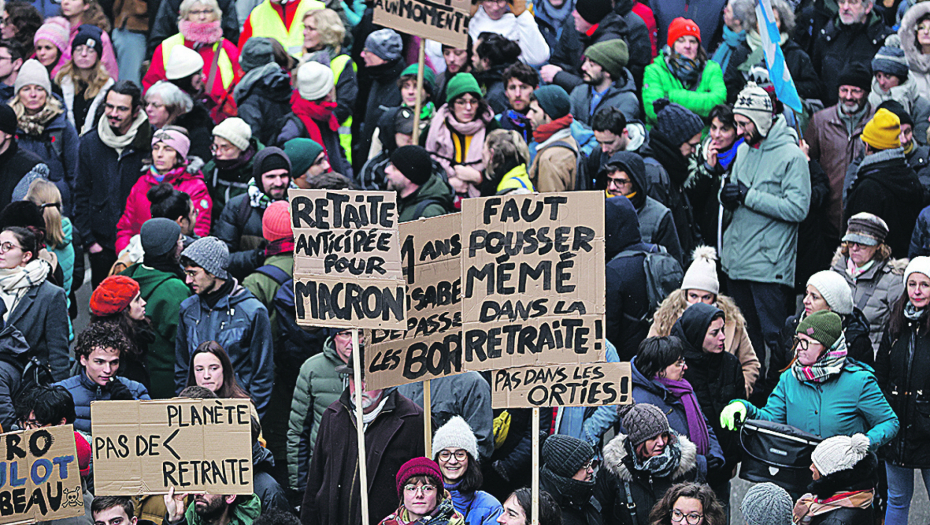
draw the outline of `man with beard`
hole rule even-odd
[[[183,503],[188,494],[179,494],[175,492],[175,488],[171,487],[168,494],[163,497],[167,512],[164,522],[165,525],[251,525],[261,514],[262,508],[260,499],[257,494],[245,495],[232,495],[198,494],[194,495],[191,504],[185,509]]]
[[[138,86],[128,81],[119,81],[110,88],[104,98],[104,118],[100,119],[96,128],[80,138],[79,161],[74,189],[74,225],[81,234],[85,250],[89,255],[92,273],[92,284],[95,288],[106,276],[117,257],[115,251],[116,225],[122,214],[131,189],[143,171],[145,159],[150,158],[152,129],[142,108],[142,93]]]
[[[149,342],[146,363],[151,380],[151,394],[154,399],[164,399],[174,397],[174,378],[175,344],[181,301],[191,296],[190,289],[185,285],[179,262],[182,249],[182,238],[180,226],[176,222],[166,218],[156,218],[146,221],[141,228],[140,237],[144,255],[142,261],[127,268],[121,274],[133,279],[139,284],[141,296],[146,304],[146,315],[149,319],[153,340]]]
[[[253,178],[249,182],[247,192],[229,200],[215,224],[213,232],[220,239],[225,242],[230,253],[228,271],[238,279],[243,279],[265,262],[265,244],[262,232],[262,217],[267,206],[274,201],[287,199],[287,189],[292,186],[290,158],[278,147],[268,147],[258,152],[254,157],[252,170]]]
[[[640,104],[636,94],[636,85],[632,75],[625,67],[628,61],[629,54],[626,42],[620,39],[615,39],[594,44],[585,50],[583,62],[581,67],[583,84],[576,86],[571,92],[571,112],[575,119],[590,127],[594,114],[607,107],[618,107],[626,118],[632,120],[640,116]]]
[[[303,525],[361,525],[361,510],[358,468],[358,437],[356,428],[355,393],[357,386],[354,379],[353,360],[349,358],[346,365],[336,366],[336,373],[348,377],[348,386],[337,401],[331,404],[322,415],[310,465],[306,490],[304,494],[300,518]],[[423,412],[419,407],[393,389],[381,390],[367,390],[363,376],[362,389],[368,482],[369,517],[374,521],[393,512],[397,506],[396,484],[395,475],[403,464],[410,459],[424,455],[423,428]],[[360,345],[360,362],[365,363],[363,341]]]
[[[274,373],[272,333],[267,309],[254,295],[226,272],[230,257],[225,244],[214,236],[198,239],[181,253],[181,264],[184,268],[185,280],[195,294],[181,303],[175,346],[175,386],[178,393],[186,385],[191,358],[196,348],[205,341],[215,341],[225,350],[233,364],[235,375],[240,385],[248,392],[260,417],[264,417],[270,397]]]
[[[577,158],[580,153],[578,145],[571,133],[570,127],[573,120],[570,110],[571,103],[568,94],[558,85],[548,85],[537,89],[533,93],[528,113],[533,129],[533,139],[536,144],[536,154],[528,173],[535,189],[539,192],[561,192],[574,190],[576,185],[577,165]]]
[[[760,371],[761,387],[754,392],[764,400],[777,381],[777,366],[766,367],[766,346],[774,352],[780,348],[779,333],[785,323],[795,279],[798,225],[808,215],[811,193],[810,174],[807,159],[799,147],[796,134],[787,124],[783,115],[775,113],[773,102],[768,93],[751,81],[739,94],[733,111],[738,133],[744,137],[745,146],[741,146],[731,172],[720,192],[720,203],[733,213],[731,223],[723,235],[721,265],[728,278],[729,293],[746,317],[747,330],[762,367]]]
[[[854,160],[861,157],[864,150],[864,144],[859,138],[865,125],[869,120],[875,110],[868,101],[872,79],[870,72],[860,65],[852,64],[844,69],[838,80],[839,103],[814,114],[804,134],[805,140],[809,146],[809,155],[812,160],[818,161],[830,181],[830,191],[828,199],[828,215],[832,229],[838,232],[846,230],[843,220],[843,208],[844,179],[849,166]]]
[[[0,102],[5,103],[14,96],[14,86],[19,70],[25,60],[23,46],[14,40],[9,40],[5,39],[0,41]]]
[[[416,145],[408,145],[397,149],[392,153],[390,163],[385,170],[387,189],[398,193],[397,205],[398,221],[405,222],[421,218],[427,218],[443,215],[452,210],[454,193],[451,187],[433,168],[433,164],[429,154],[423,147]]]
[[[502,77],[504,88],[504,92],[510,107],[496,117],[501,124],[501,128],[518,132],[527,144],[532,141],[532,128],[530,120],[527,116],[533,91],[539,86],[539,74],[532,68],[522,62],[516,62],[504,70]]]

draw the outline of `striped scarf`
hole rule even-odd
[[[848,353],[845,339],[845,335],[841,333],[840,336],[830,349],[822,355],[818,361],[811,365],[802,365],[796,358],[792,366],[792,372],[797,379],[802,382],[806,382],[823,383],[833,376],[839,374],[843,368]]]
[[[872,505],[874,497],[874,489],[868,489],[859,491],[840,493],[824,500],[819,500],[813,494],[809,493],[800,498],[793,509],[793,523],[807,525],[812,521],[813,517],[837,510],[841,508],[852,508],[867,509]]]

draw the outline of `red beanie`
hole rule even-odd
[[[692,20],[681,17],[678,17],[673,20],[669,26],[668,31],[667,43],[669,47],[673,47],[675,42],[680,38],[684,36],[694,36],[699,42],[701,41],[700,30],[699,26]]]
[[[114,275],[103,280],[93,292],[90,299],[90,309],[93,314],[99,317],[109,316],[120,312],[127,308],[133,299],[140,291],[140,287],[136,281],[128,277],[120,275]]]
[[[262,219],[263,236],[267,241],[272,242],[282,239],[293,240],[294,237],[292,227],[290,215],[290,203],[285,200],[272,202],[265,210]]]
[[[433,477],[441,484],[444,480],[438,464],[434,461],[425,457],[416,457],[403,464],[396,475],[396,485],[398,497],[403,497],[403,488],[409,478],[420,475],[425,475]],[[443,486],[441,485],[436,489],[443,490]]]
[[[78,463],[81,476],[84,477],[90,475],[91,451],[92,453],[91,447],[86,438],[85,438],[77,430],[74,433]]]

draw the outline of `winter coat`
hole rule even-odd
[[[621,78],[615,80],[593,110],[591,109],[592,87],[587,84],[580,84],[573,89],[570,94],[571,110],[574,120],[590,127],[594,116],[603,109],[609,107],[615,107],[623,113],[627,120],[635,120],[640,118],[640,108],[635,81],[629,70],[623,68]]]
[[[521,60],[531,66],[537,68],[548,62],[550,58],[550,47],[543,36],[531,10],[527,9],[518,16],[507,11],[499,20],[492,20],[486,13],[480,3],[468,24],[468,33],[475,42],[482,32],[489,32],[496,33],[518,44],[521,49]]]
[[[785,63],[801,99],[814,99],[819,100],[822,96],[823,87],[819,77],[811,62],[809,55],[796,43],[791,39],[786,39],[781,45]],[[764,56],[761,48],[753,50],[748,41],[744,40],[734,51],[724,72],[724,80],[728,94],[727,102],[732,104],[745,86],[749,78],[750,70],[756,66],[767,71]]]
[[[681,155],[680,144],[674,144],[662,133],[655,130],[650,136],[648,143],[644,143],[636,152],[641,155],[646,163],[647,174],[653,183],[651,196],[666,206],[671,210],[683,254],[690,254],[697,245],[698,227],[695,222],[692,207],[684,188],[689,172],[689,160]],[[657,186],[655,182],[657,177],[662,181]]]
[[[452,209],[454,194],[452,187],[441,176],[438,172],[434,171],[423,185],[411,194],[405,197],[398,196],[397,203],[398,222],[405,222],[416,219],[433,217],[443,215]]]
[[[366,72],[370,79],[371,84],[366,99],[360,89],[356,105],[355,115],[353,124],[359,126],[360,135],[356,136],[354,141],[352,157],[359,167],[367,159],[372,137],[384,108],[398,107],[403,102],[397,82],[406,65],[402,59],[398,59],[379,66],[366,68]]]
[[[869,334],[869,322],[860,309],[854,307],[853,313],[841,316],[843,320],[843,331],[847,344],[848,357],[868,366],[874,366],[874,352]],[[772,367],[778,370],[786,368],[794,357],[793,353],[794,343],[797,333],[797,326],[806,315],[803,310],[798,314],[788,317],[780,335],[781,347],[777,352],[772,354]]]
[[[211,212],[211,199],[200,168],[204,165],[200,158],[192,157],[183,171],[174,169],[164,175],[162,182],[169,182],[176,190],[188,194],[194,207],[198,212],[194,230],[195,234],[200,237],[208,236],[210,232]],[[120,252],[128,246],[132,236],[139,234],[143,223],[152,218],[151,213],[151,203],[146,196],[149,190],[160,183],[150,169],[146,169],[130,190],[123,213],[117,224],[116,252]]]
[[[345,175],[351,179],[354,173],[341,144],[338,130],[332,130],[326,121],[312,120],[319,131],[323,148],[334,172]],[[287,141],[297,138],[312,138],[306,124],[293,112],[285,116],[279,132],[271,143],[282,149]]]
[[[811,185],[811,195],[809,208],[807,216],[800,224],[798,230],[798,250],[794,289],[796,294],[804,293],[808,279],[814,274],[828,267],[832,259],[835,246],[839,243],[840,233],[829,218],[830,181],[817,160],[811,159],[808,163]]]
[[[361,524],[358,467],[358,437],[355,422],[355,413],[349,400],[348,387],[336,401],[326,409],[320,422],[320,430],[314,448],[307,485],[301,508],[301,522],[306,525],[356,525]],[[365,427],[365,438],[369,515],[371,519],[378,520],[377,516],[386,516],[395,510],[398,500],[395,476],[402,465],[411,458],[424,456],[423,425],[422,409],[394,390],[384,392],[387,397],[383,408],[374,420]]]
[[[924,55],[916,41],[917,23],[923,16],[930,12],[930,5],[923,5],[916,3],[907,9],[898,29],[898,34],[900,38],[901,47],[904,51],[909,70],[908,78],[913,80],[917,84],[918,92],[926,98],[930,98],[930,55]]]
[[[216,223],[227,203],[234,197],[247,193],[248,182],[253,176],[252,171],[254,154],[264,149],[264,145],[252,138],[249,142],[252,153],[241,155],[237,162],[230,167],[222,169],[218,166],[216,159],[211,158],[204,166],[203,171],[204,179],[209,189],[212,202],[212,221]]]
[[[908,258],[912,259],[918,256],[930,255],[930,207],[923,209],[918,216],[916,224],[912,233],[908,251]]]
[[[68,121],[65,113],[61,113],[47,123],[43,132],[39,137],[26,134],[21,128],[17,127],[17,140],[20,148],[38,155],[48,167],[48,180],[55,183],[62,195],[62,205],[61,214],[68,216],[73,216],[73,203],[72,190],[77,192],[77,184],[79,156],[79,136],[73,125]]]
[[[257,520],[262,511],[262,503],[257,493],[250,496],[242,495],[235,506],[232,509],[228,525],[250,525]],[[192,502],[184,513],[182,518],[176,522],[168,522],[167,517],[163,520],[162,525],[207,525],[208,521],[206,520],[196,512],[195,503]]]
[[[624,17],[614,11],[607,14],[599,23],[590,35],[581,34],[575,29],[573,17],[569,16],[563,23],[558,45],[553,51],[550,63],[563,69],[554,76],[553,83],[562,87],[570,94],[576,85],[583,84],[581,68],[585,49],[594,44],[610,40],[621,39],[629,44],[629,60],[626,66],[635,78],[653,59],[647,42],[633,39],[630,27]]]
[[[481,72],[475,71],[472,73],[482,90],[483,96],[495,114],[500,114],[511,108],[505,92],[505,87],[502,77],[504,70],[512,64],[502,64]]]
[[[530,482],[532,459],[532,410],[528,408],[520,409],[494,409],[493,414],[496,421],[508,421],[508,431],[506,437],[501,444],[496,444],[492,457],[481,462],[484,480],[481,488],[501,499],[506,499],[515,487],[525,486]],[[540,439],[547,435],[552,423],[552,411],[541,410],[539,414]]]
[[[783,116],[779,116],[757,149],[744,143],[739,147],[731,178],[733,182],[739,181],[749,187],[744,201],[733,213],[732,222],[724,234],[721,266],[731,279],[765,283],[775,283],[793,286],[795,278],[798,224],[807,216],[810,197],[810,178],[807,160],[797,145],[797,138],[793,130],[789,129]]]
[[[868,14],[866,22],[849,26],[839,23],[839,16],[834,17],[821,31],[815,40],[811,57],[814,68],[824,82],[823,101],[825,106],[832,106],[838,102],[838,80],[843,69],[852,63],[859,63],[869,69],[872,59],[882,46],[886,37],[892,33],[891,29],[887,28],[877,14],[873,12]]]
[[[688,89],[683,84],[672,72],[666,62],[666,56],[667,50],[663,50],[655,60],[645,70],[643,84],[642,98],[645,111],[647,124],[651,127],[655,125],[657,120],[653,102],[659,99],[667,98],[673,103],[677,103],[704,118],[708,117],[713,107],[726,101],[727,91],[723,79],[723,73],[719,65],[712,61],[707,61],[694,89]]]
[[[635,469],[628,445],[628,436],[619,433],[603,448],[604,462],[595,482],[595,498],[601,503],[604,522],[613,525],[649,525],[649,513],[673,484],[687,482],[703,482],[705,472],[700,469],[696,447],[686,436],[680,434],[675,436],[681,448],[681,458],[678,466],[669,477],[659,478]]]
[[[71,125],[78,131],[79,135],[84,135],[93,129],[96,123],[95,116],[98,108],[103,102],[106,94],[111,86],[115,83],[113,79],[109,78],[89,104],[86,113],[86,117],[83,122],[75,122],[74,107],[75,88],[72,76],[64,76],[58,82],[61,89],[67,112],[67,118]],[[78,95],[83,97],[83,92]]]
[[[810,158],[819,162],[830,182],[829,205],[829,219],[836,231],[845,231],[846,224],[843,220],[843,190],[847,170],[854,159],[861,157],[865,149],[860,137],[866,123],[871,119],[874,109],[871,105],[867,105],[865,112],[851,135],[848,134],[846,124],[841,118],[839,104],[814,113],[804,133],[804,137],[810,148],[809,153]]]
[[[501,503],[493,496],[487,492],[480,490],[466,494],[459,491],[448,485],[446,486],[453,503],[454,509],[463,516],[465,525],[492,525],[497,522],[497,518],[502,514],[503,510]]]
[[[29,350],[29,346],[22,333],[12,326],[6,326],[0,333],[0,428],[10,432],[19,421],[14,406],[19,399],[14,400],[14,396],[20,388],[22,376]]]
[[[869,95],[869,102],[874,107],[878,107],[883,101],[893,100],[899,103],[910,116],[914,124],[912,128],[914,141],[920,145],[927,145],[927,132],[930,127],[930,100],[919,92],[917,82],[910,77],[902,84],[892,88],[887,92],[883,92],[877,80],[873,77],[871,93]]]
[[[274,299],[282,284],[270,276],[260,271],[254,271],[245,278],[242,283],[266,308],[269,314],[273,339],[277,349],[278,337],[277,312],[274,305]],[[294,256],[292,251],[267,257],[264,265],[276,266],[289,276],[293,276],[294,270]]]
[[[838,250],[834,258],[831,269],[844,277],[852,292],[854,307],[861,310],[870,323],[870,338],[872,342],[873,350],[877,352],[886,324],[894,303],[904,294],[903,274],[908,261],[895,259],[881,260],[876,260],[871,267],[856,278],[851,277],[847,271],[847,258]]]
[[[6,151],[0,154],[0,209],[5,208],[11,201],[21,199],[13,197],[21,193],[24,197],[30,183],[37,178],[48,179],[49,172],[48,167],[40,156],[26,149],[20,148],[17,140],[11,140]]]
[[[91,434],[91,402],[96,401],[105,401],[111,399],[110,385],[101,386],[91,381],[83,367],[79,367],[78,374],[54,384],[53,386],[62,386],[71,394],[74,404],[76,418],[73,424],[75,429],[89,435]],[[150,400],[149,394],[142,384],[124,377],[116,376],[114,380],[122,382],[128,389],[134,400]]]
[[[146,56],[151,56],[155,51],[158,45],[167,38],[178,33],[178,17],[182,0],[163,0],[155,6],[149,5],[149,15],[148,20],[152,22],[150,35],[147,40]],[[222,13],[221,24],[224,38],[232,42],[238,42],[239,32],[241,25],[237,17],[236,2],[232,0],[218,0],[218,5]]]
[[[61,223],[63,235],[61,243],[56,246],[46,246],[50,252],[55,254],[58,264],[62,270],[63,280],[61,288],[63,289],[70,305],[70,300],[69,296],[72,289],[76,257],[75,249],[73,243],[73,226],[71,220],[67,217],[62,217]]]
[[[146,301],[146,316],[150,319],[154,340],[148,343],[147,366],[152,387],[150,393],[154,399],[164,399],[174,397],[175,347],[181,302],[191,295],[191,291],[178,274],[173,274],[149,267],[140,262],[129,267],[121,273],[139,283],[141,297]]]
[[[879,484],[878,469],[884,472],[884,464],[880,464],[875,454],[869,452],[864,458],[856,463],[851,467],[823,476],[809,484],[807,498],[811,495],[823,500],[839,495],[866,490],[875,489]],[[872,504],[866,508],[840,507],[822,514],[812,517],[810,523],[814,525],[871,525],[875,523],[875,508],[877,501],[873,499]]]
[[[230,255],[227,271],[237,278],[244,278],[261,265],[264,260],[264,250],[259,248],[264,244],[262,225],[262,217],[265,209],[252,207],[247,192],[230,199],[213,228],[213,234],[227,245]]]
[[[577,166],[578,144],[572,136],[570,129],[566,127],[556,132],[548,139],[537,146],[536,155],[528,171],[529,177],[537,191],[541,193],[570,191],[575,189]],[[569,147],[555,143],[566,143]]]
[[[175,345],[175,382],[176,392],[180,392],[186,385],[191,356],[196,348],[205,341],[216,341],[225,349],[232,363],[237,383],[248,391],[259,415],[263,416],[267,408],[274,376],[272,337],[267,310],[252,294],[234,280],[233,290],[221,299],[212,310],[205,304],[199,295],[193,295],[181,303],[180,318]]]
[[[868,212],[876,215],[885,220],[890,230],[884,242],[892,249],[892,255],[897,258],[903,258],[907,255],[911,234],[924,204],[924,192],[915,172],[907,163],[901,147],[889,150],[883,150],[865,157],[860,164],[856,177],[849,190],[845,211],[845,220],[860,212]]]
[[[172,124],[183,128],[188,131],[191,143],[188,155],[188,159],[195,157],[202,159],[212,159],[212,131],[215,126],[214,122],[207,107],[199,100],[195,100],[191,110],[178,116]]]
[[[285,491],[272,475],[275,468],[275,461],[271,451],[261,445],[256,439],[252,444],[253,477],[254,495],[259,497],[262,512],[267,512],[270,508],[289,513],[293,513],[293,508],[288,501]]]
[[[875,376],[884,395],[902,425],[897,435],[883,451],[885,459],[893,465],[909,468],[930,468],[930,375],[925,372],[930,369],[930,340],[924,332],[918,330],[917,326],[925,321],[926,313],[918,322],[906,320],[900,334],[894,337],[888,329],[883,336],[876,359]]]
[[[682,205],[682,193],[673,187],[668,172],[656,157],[656,152],[652,149],[650,135],[643,123],[637,120],[628,121],[625,130],[630,139],[625,150],[641,155],[645,163],[647,177],[650,182],[648,195],[672,210],[678,228],[677,209],[688,207]],[[596,148],[587,156],[587,171],[592,174],[597,174],[605,169],[609,158],[600,148]],[[595,190],[606,190],[606,180],[602,177],[595,177]],[[681,237],[679,228],[679,240]]]
[[[235,88],[234,94],[239,116],[250,126],[253,139],[263,144],[270,144],[280,130],[279,126],[284,116],[291,112],[290,101],[292,92],[290,76],[276,63],[272,62],[246,72]]]
[[[323,352],[308,359],[301,367],[291,405],[287,435],[287,463],[289,486],[300,492],[306,489],[307,474],[323,416],[328,407],[337,401],[348,385],[347,377],[336,372],[334,368],[344,364],[336,352],[334,341],[330,336],[325,342]]]
[[[61,380],[69,377],[69,323],[67,301],[63,289],[53,284],[47,279],[38,284],[29,288],[10,313],[6,321],[6,326],[15,326],[23,335],[30,347],[29,356],[38,358],[41,362],[50,365],[53,380]]]
[[[85,247],[97,243],[104,247],[114,249],[116,239],[117,223],[123,212],[124,206],[133,186],[142,173],[143,161],[151,152],[151,126],[145,121],[139,128],[132,143],[118,156],[116,150],[105,145],[100,138],[96,129],[82,137],[79,152],[79,165],[75,190],[75,225],[81,234]]]
[[[729,177],[733,167],[733,161],[725,170],[719,161],[713,168],[707,162],[707,151],[712,139],[708,136],[701,143],[696,150],[688,159],[688,177],[683,185],[685,193],[692,207],[696,226],[699,230],[701,241],[704,245],[714,247],[720,254],[721,246],[722,232],[729,224],[732,218],[732,212],[723,208],[719,200],[718,195],[725,179]],[[722,210],[723,227],[719,229],[720,215]],[[739,146],[739,142],[734,142],[729,151]]]

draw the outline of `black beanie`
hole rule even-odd
[[[257,153],[254,158],[253,163],[253,177],[257,186],[264,192],[262,181],[262,174],[266,173],[273,170],[282,169],[288,170],[288,175],[291,176],[291,163],[285,152],[279,148],[275,147],[267,147]]]
[[[591,24],[597,24],[613,10],[611,0],[577,0],[575,8],[580,16],[586,21]]]
[[[861,63],[857,62],[850,62],[842,70],[838,78],[837,86],[847,85],[857,87],[863,90],[867,93],[871,91],[872,75],[868,68]]]
[[[902,125],[904,124],[915,125],[912,118],[900,103],[892,99],[888,99],[881,103],[876,109],[886,109],[898,117]]]
[[[416,145],[409,145],[398,148],[391,155],[391,164],[413,183],[419,186],[427,182],[432,173],[432,162],[429,154],[423,147]]]
[[[16,133],[18,124],[17,123],[17,119],[14,111],[11,106],[3,103],[0,107],[0,132],[12,135]]]

